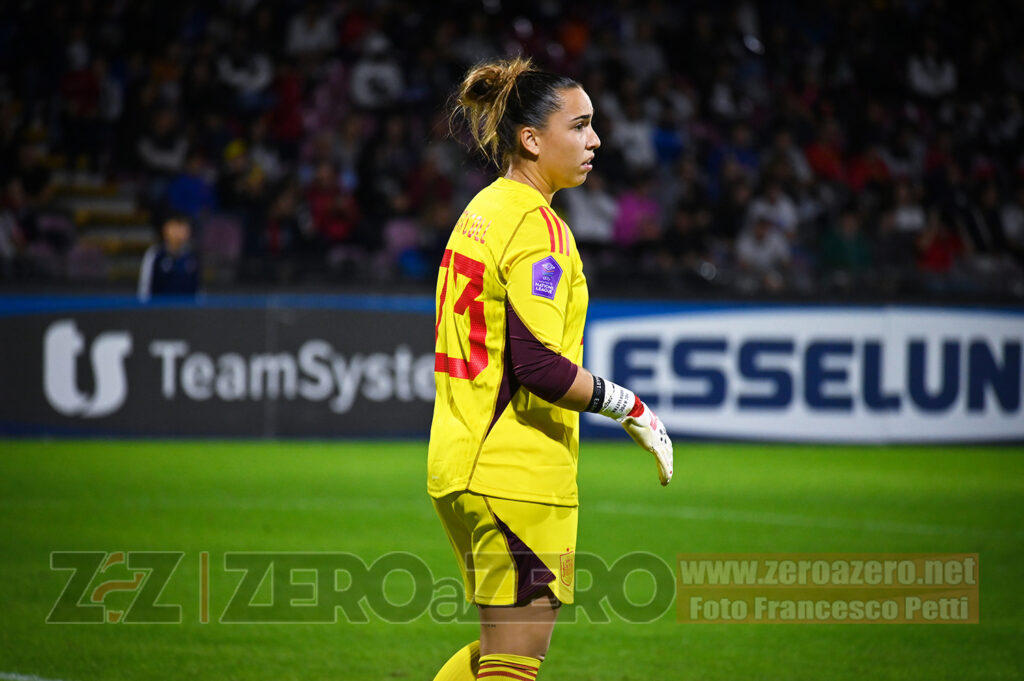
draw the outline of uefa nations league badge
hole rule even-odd
[[[533,295],[543,297],[552,300],[554,299],[556,290],[562,275],[562,269],[552,256],[549,256],[533,264],[532,268],[533,280]]]

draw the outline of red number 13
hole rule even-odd
[[[452,279],[456,280],[460,274],[468,279],[466,287],[453,305],[453,313],[459,315],[468,314],[470,323],[469,342],[469,357],[468,361],[463,357],[450,356],[443,352],[435,351],[435,371],[446,373],[453,377],[472,380],[488,365],[488,355],[486,345],[486,323],[483,301],[478,299],[482,292],[485,264],[447,248],[445,252],[440,267],[455,273]],[[447,272],[438,303],[438,315],[435,327],[435,344],[443,315],[449,280]]]

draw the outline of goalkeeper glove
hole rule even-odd
[[[614,419],[619,422],[634,441],[643,448],[655,456],[660,482],[664,486],[669,483],[673,474],[673,446],[664,426],[651,409],[631,391],[610,381],[594,376],[594,394],[588,410]]]

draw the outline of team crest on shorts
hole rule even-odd
[[[567,552],[560,555],[560,578],[562,583],[566,586],[571,586],[573,581],[574,569],[574,550],[568,550]]]

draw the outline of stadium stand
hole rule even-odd
[[[184,211],[196,221],[207,286],[406,286],[429,290],[453,211],[489,179],[489,170],[446,135],[445,101],[467,65],[492,55],[521,53],[583,82],[594,100],[602,143],[590,188],[558,196],[558,207],[580,237],[592,286],[601,295],[657,291],[679,296],[752,295],[1019,300],[1024,297],[1024,51],[1016,39],[1023,9],[994,2],[795,3],[732,3],[452,2],[435,6],[394,0],[370,2],[223,0],[214,3],[86,2],[15,3],[0,9],[0,280],[7,286],[86,284],[129,289],[163,214]]]

